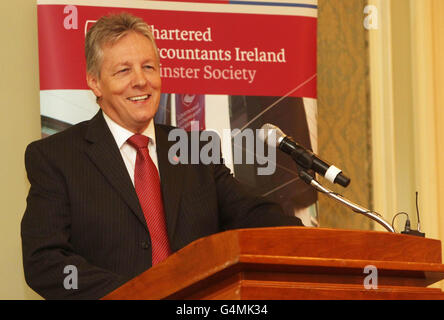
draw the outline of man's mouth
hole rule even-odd
[[[147,100],[147,99],[151,96],[147,94],[145,95],[130,97],[127,98],[127,99],[134,102]]]

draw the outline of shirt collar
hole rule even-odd
[[[118,124],[103,112],[103,116],[120,150],[130,137],[134,135],[134,133],[124,128]],[[154,124],[154,120],[151,119],[147,127],[142,134],[150,138],[149,144],[155,146],[156,144]]]

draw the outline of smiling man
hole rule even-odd
[[[152,121],[157,110],[161,94],[161,88],[160,67],[156,49],[149,37],[136,31],[130,31],[120,39],[103,44],[99,58],[101,66],[99,71],[94,65],[90,66],[87,75],[87,83],[98,99],[99,104],[104,113],[120,126],[132,132],[142,133]],[[91,37],[87,38],[87,42],[92,42],[92,48],[99,45],[93,37],[100,31],[93,29]],[[148,30],[144,31],[149,35]]]
[[[21,225],[23,260],[26,280],[29,286],[45,298],[98,299],[195,240],[227,229],[291,225],[302,225],[299,219],[284,215],[278,205],[248,192],[231,174],[223,164],[172,165],[168,160],[168,151],[174,142],[168,141],[168,133],[174,128],[154,124],[153,119],[158,107],[161,91],[158,51],[149,27],[142,19],[124,13],[102,17],[88,32],[85,42],[87,69],[87,83],[96,96],[101,109],[91,120],[80,123],[62,132],[30,144],[25,152],[25,164],[31,186],[27,200],[27,206]]]

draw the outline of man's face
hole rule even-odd
[[[99,103],[102,109],[110,118],[123,127],[135,133],[144,131],[157,111],[161,93],[161,83],[159,66],[154,48],[150,40],[141,34],[135,32],[131,32],[112,45],[106,45],[102,48],[103,52],[102,63],[99,77],[88,74],[87,78],[88,84],[96,96],[100,98]]]

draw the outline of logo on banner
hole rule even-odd
[[[187,94],[176,94],[176,120],[177,126],[186,130],[187,131],[191,131],[191,122],[194,121],[200,124],[197,130],[205,130],[205,95]]]

